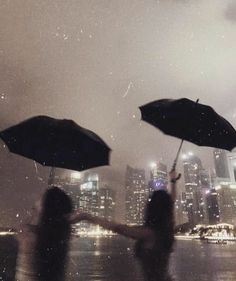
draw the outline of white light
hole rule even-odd
[[[187,155],[185,154],[183,154],[182,157],[183,160],[187,159]]]
[[[81,179],[81,173],[79,172],[72,172],[71,174],[71,178],[76,179]]]
[[[188,152],[189,157],[190,156],[193,156],[194,155],[193,152],[189,151],[191,152]]]
[[[151,162],[150,165],[151,168],[156,168],[157,166],[158,165],[154,162]]]
[[[1,236],[9,235],[13,235],[16,233],[12,232],[2,231],[0,233]]]

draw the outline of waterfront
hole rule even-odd
[[[72,238],[71,247],[66,281],[123,281],[142,281],[142,276],[133,254],[133,241],[117,236],[94,238],[90,237]],[[174,253],[172,254],[170,270],[176,281],[236,281],[236,269],[235,265],[236,251],[236,243],[227,244],[222,245],[218,244],[207,244],[206,241],[202,242],[198,240],[177,240]],[[1,265],[0,280],[7,281],[13,281],[14,256],[16,255],[16,247],[11,238],[7,240],[1,238],[1,257]]]
[[[133,256],[133,241],[116,236],[111,238],[81,238],[73,239],[71,246],[70,260],[67,277],[67,281],[77,280],[80,281],[120,281],[125,280],[127,281],[142,280],[142,276],[138,265]],[[175,251],[172,256],[170,270],[176,281],[232,281],[236,280],[236,270],[235,266],[236,250],[236,244],[219,245],[211,244],[204,242],[193,240],[176,240]]]

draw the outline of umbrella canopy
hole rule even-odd
[[[109,164],[109,157],[110,149],[101,138],[91,131],[81,127],[71,120],[62,120],[56,119],[46,116],[36,116],[0,132],[0,136],[11,152],[15,153],[34,160],[43,165],[81,171],[94,167],[101,166]]]
[[[186,98],[176,100],[172,99],[163,99],[152,102],[140,107],[143,120],[158,128],[166,134],[188,141],[200,146],[206,146],[224,149],[231,151],[236,145],[236,131],[229,122],[219,115],[209,106],[197,103]]]

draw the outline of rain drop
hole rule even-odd
[[[6,94],[5,93],[1,93],[0,98],[1,100],[5,100],[6,98]]]

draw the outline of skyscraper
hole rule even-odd
[[[98,174],[88,174],[83,180],[80,185],[79,203],[79,207],[82,211],[90,213],[96,216],[98,216],[100,211],[99,204],[99,178]]]
[[[99,209],[100,207],[99,215],[109,220],[113,220],[114,219],[115,209],[115,192],[107,185],[99,189]]]
[[[85,172],[80,174],[77,172],[72,172],[63,179],[59,179],[57,180],[63,190],[65,190],[72,200],[75,209],[78,209],[82,212],[87,212],[95,216],[100,216],[106,218],[110,220],[114,219],[115,211],[115,192],[110,188],[109,184],[102,181],[97,173]],[[81,222],[75,226],[74,225],[75,232],[87,233],[89,231],[97,231],[100,227],[85,222]]]
[[[136,169],[131,167],[127,165],[125,177],[125,204],[126,212],[125,216],[127,225],[128,224],[142,225],[143,221],[144,212],[148,196],[148,189],[145,183],[145,171],[142,169]]]
[[[202,194],[201,186],[201,182],[200,171],[202,171],[203,170],[201,160],[196,156],[191,153],[187,153],[189,154],[183,155],[183,165],[185,185],[185,191],[186,209],[188,216],[189,223],[193,226],[197,224],[205,222],[204,221],[204,202]]]
[[[220,222],[224,223],[235,224],[236,222],[236,185],[224,184],[219,185],[216,190],[218,195],[218,201],[220,216]]]
[[[211,179],[209,171],[208,171],[204,169],[200,169],[199,172],[199,177],[201,189],[210,189],[212,186]]]
[[[216,173],[216,177],[220,178],[225,180],[230,178],[228,165],[227,154],[225,150],[219,149],[215,149],[213,152],[215,168]]]
[[[228,168],[230,180],[232,182],[236,182],[236,153],[234,152],[228,152],[227,155],[228,164]]]
[[[154,190],[163,189],[167,190],[168,180],[167,170],[167,166],[164,164],[160,162],[155,162],[151,164],[150,176],[150,180],[148,184],[149,190],[150,193],[154,191]]]
[[[207,209],[208,223],[211,224],[216,224],[220,222],[219,204],[218,201],[218,194],[215,189],[211,189],[206,191],[206,205]]]
[[[74,209],[78,209],[79,207],[80,188],[81,180],[81,174],[78,172],[71,172],[63,175],[59,174],[54,176],[53,183],[55,185],[59,187],[65,191],[70,197],[72,200]]]

